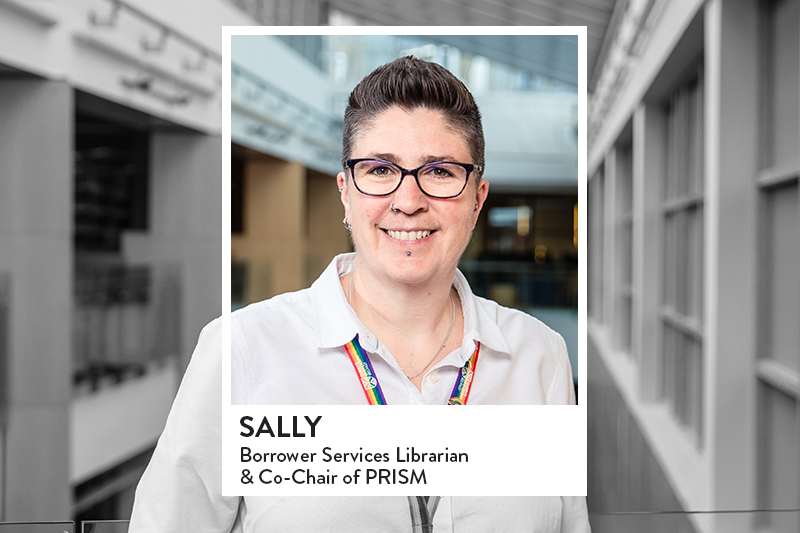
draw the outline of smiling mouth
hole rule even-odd
[[[429,236],[437,230],[402,231],[396,230],[392,230],[382,229],[386,234],[395,239],[405,241],[413,241],[425,238]]]

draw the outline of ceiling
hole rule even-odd
[[[587,26],[587,59],[588,79],[592,80],[594,68],[602,52],[607,28],[611,25],[616,0],[328,0],[329,7],[368,23],[390,26],[535,26],[543,25]],[[554,49],[556,60],[546,64],[536,64],[535,56],[528,53],[511,51],[494,42],[491,36],[460,36],[461,44],[450,43],[462,49],[478,53],[492,59],[495,54],[508,64],[568,83],[575,83],[564,79],[563,72],[569,70],[569,66],[558,62],[560,57],[568,58],[568,47]]]
[[[496,191],[516,192],[538,190],[573,190],[577,185],[577,87],[578,83],[577,42],[574,36],[541,36],[537,39],[525,39],[510,35],[469,35],[469,27],[455,35],[426,36],[430,40],[574,87],[576,92],[558,91],[552,94],[506,94],[502,96],[487,94],[480,103],[486,131],[492,132],[487,138],[487,175]],[[594,82],[596,65],[602,65],[621,13],[625,10],[628,0],[291,0],[306,6],[319,4],[317,24],[386,26],[386,35],[395,35],[390,28],[398,26],[572,26],[587,27],[587,81],[590,92]],[[248,0],[273,9],[285,0]],[[269,9],[270,19],[263,22],[280,22],[281,10]],[[228,0],[238,4],[246,0]]]
[[[452,46],[474,55],[480,55],[492,60],[578,88],[578,42],[576,35],[543,35],[531,40],[528,36],[510,35],[495,36],[489,35],[469,35],[461,36],[440,35],[427,37],[432,41]]]

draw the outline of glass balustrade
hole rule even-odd
[[[129,524],[128,520],[95,520],[91,521],[85,521],[81,522],[81,526],[80,533],[127,533]]]
[[[532,262],[518,261],[461,260],[458,267],[465,276],[476,294],[489,298],[508,307],[514,307],[526,310],[536,308],[554,308],[577,309],[578,295],[578,280],[577,263],[566,263],[558,265],[539,265]]]
[[[680,511],[668,512],[589,513],[592,533],[695,533],[701,531],[720,532],[743,532],[797,533],[800,529],[800,509],[788,509],[784,510],[751,510],[733,511],[687,512]]]
[[[75,533],[76,531],[74,522],[70,521],[52,521],[50,522],[0,522],[0,533]]]
[[[744,532],[797,533],[800,529],[800,509],[715,511],[691,512],[678,511],[642,512],[590,513],[589,517],[592,533],[695,533],[699,531],[723,532],[728,531]],[[0,533],[127,533],[129,520],[93,520],[76,523],[70,521],[58,522],[0,522]]]
[[[181,279],[179,270],[176,266],[124,265],[83,267],[76,277],[73,320],[74,385],[77,393],[92,392],[145,374],[154,366],[163,365],[166,360],[180,355],[181,291]]]

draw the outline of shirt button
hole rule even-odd
[[[430,373],[429,372],[428,379],[433,383],[437,383],[439,379],[438,372],[434,371]]]

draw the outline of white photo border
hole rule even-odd
[[[222,448],[223,496],[404,495],[421,490],[404,485],[270,484],[243,484],[242,466],[240,462],[242,417],[249,416],[257,421],[265,417],[324,417],[326,430],[316,439],[262,439],[251,448],[311,450],[329,446],[336,450],[353,451],[369,446],[395,449],[394,443],[385,441],[396,435],[412,435],[413,445],[433,449],[463,447],[475,457],[469,465],[454,466],[431,465],[433,481],[425,484],[424,493],[454,496],[586,496],[587,380],[587,244],[587,50],[586,27],[546,26],[516,27],[371,27],[367,26],[311,27],[226,27],[222,29],[222,245]],[[247,35],[388,35],[576,35],[578,39],[578,231],[579,275],[578,322],[578,389],[581,393],[578,406],[468,406],[462,410],[447,406],[385,406],[378,411],[365,406],[231,406],[230,330],[231,308],[231,69],[231,37]],[[257,465],[253,471],[261,471],[264,465]]]

